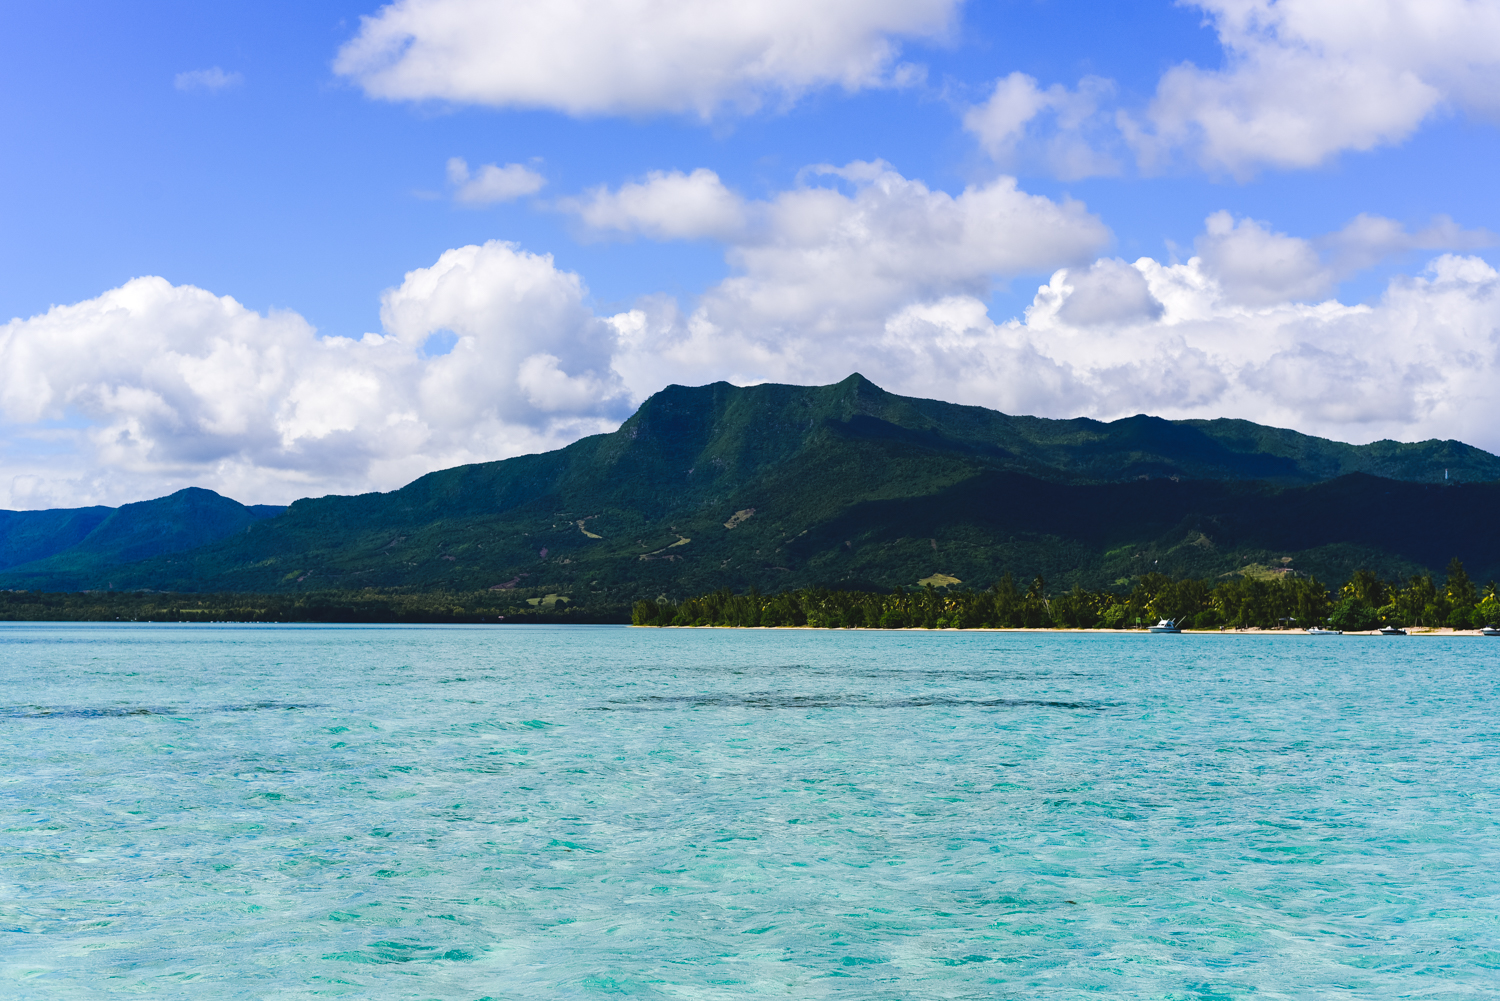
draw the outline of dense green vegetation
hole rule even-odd
[[[1316,625],[1355,631],[1379,628],[1384,625],[1474,628],[1500,621],[1500,601],[1493,581],[1481,593],[1469,579],[1460,561],[1452,560],[1443,585],[1421,573],[1402,583],[1386,583],[1370,571],[1360,570],[1335,595],[1311,577],[1243,578],[1216,582],[1192,578],[1176,579],[1157,573],[1144,574],[1127,590],[1087,590],[1081,587],[1050,594],[1039,576],[1023,592],[1008,574],[988,590],[951,592],[934,586],[885,594],[812,588],[767,595],[720,590],[680,602],[645,600],[634,603],[632,623],[649,626],[815,627],[838,628],[1142,628],[1161,619],[1173,619],[1186,628],[1305,628]]]
[[[32,511],[0,511],[0,568],[21,565],[51,556],[77,545],[113,512],[111,508],[99,506],[85,508]]]
[[[0,552],[10,531],[14,565],[0,565],[0,588],[310,595],[316,593],[558,594],[579,607],[622,607],[664,595],[675,601],[724,588],[769,593],[816,587],[885,593],[941,574],[980,587],[1008,573],[1021,582],[1040,576],[1058,590],[1115,591],[1151,572],[1195,580],[1288,569],[1324,580],[1343,580],[1363,566],[1385,579],[1435,573],[1455,553],[1482,578],[1500,574],[1500,458],[1457,442],[1343,444],[1240,421],[1173,422],[1142,416],[1111,422],[1047,420],[895,396],[855,375],[834,386],[670,387],[650,398],[617,432],[584,439],[558,451],[434,472],[392,493],[300,500],[273,518],[202,490],[100,513],[23,512],[0,522]],[[43,557],[39,533],[48,525],[67,546]]]
[[[187,487],[168,496],[115,508],[100,507],[42,511],[0,511],[0,570],[19,567],[24,575],[45,580],[53,588],[70,589],[113,584],[108,579],[114,570],[140,561],[186,551],[242,533],[254,523],[281,514],[286,508],[266,505],[247,506],[208,490]]]
[[[438,592],[327,590],[296,594],[0,591],[0,621],[48,621],[418,623],[633,623],[638,625],[799,626],[886,628],[1139,628],[1166,617],[1196,628],[1295,627],[1324,624],[1348,630],[1377,628],[1386,624],[1469,628],[1500,621],[1500,600],[1494,582],[1477,588],[1455,559],[1441,584],[1425,573],[1394,583],[1362,569],[1332,595],[1317,579],[1289,574],[1210,581],[1148,573],[1122,587],[1091,590],[1078,586],[1052,591],[1040,577],[1021,589],[1008,574],[985,591],[947,587],[896,588],[894,593],[808,588],[767,595],[719,590],[683,601],[644,599],[630,607],[606,601],[577,604],[563,596],[523,591]]]
[[[489,592],[465,593],[387,593],[368,591],[324,591],[301,594],[102,592],[0,592],[0,621],[155,622],[490,623],[618,623],[628,620],[628,608],[601,604],[581,609],[564,600]]]

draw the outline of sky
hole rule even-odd
[[[1457,439],[1500,452],[1500,196],[1500,0],[760,0],[753,4],[695,0],[338,0],[0,4],[0,509],[124,504],[199,485],[252,504],[396,488],[430,470],[551,449],[614,427],[666,384],[834,383],[856,370],[892,392],[1049,417],[1241,418],[1345,441]]]

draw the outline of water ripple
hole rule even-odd
[[[1046,708],[1080,710],[1101,710],[1114,707],[1119,703],[1005,698],[967,698],[933,695],[881,698],[851,694],[799,695],[776,693],[740,694],[649,695],[629,700],[610,700],[611,705],[594,707],[593,711],[648,710],[674,709],[684,706],[695,708],[804,709],[839,708],[879,709],[941,707],[1002,709],[1007,708]]]
[[[179,717],[218,713],[235,713],[268,710],[295,710],[322,708],[321,704],[268,702],[231,704],[194,708],[177,708],[157,706],[113,706],[91,707],[87,706],[57,707],[38,706],[0,707],[0,718],[23,719],[111,718],[152,716]]]
[[[0,625],[0,997],[28,1001],[90,1001],[105,996],[184,1001],[236,998],[587,998],[848,1000],[1174,998],[1185,1001],[1500,1000],[1500,680],[1493,644],[1434,638],[1391,644],[1062,635],[464,627],[163,630],[157,626]]]

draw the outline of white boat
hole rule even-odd
[[[1174,619],[1160,619],[1156,625],[1149,627],[1150,633],[1179,633],[1182,631]]]
[[[1317,627],[1311,627],[1306,630],[1307,634],[1316,636],[1337,635],[1342,635],[1342,631]]]
[[[1485,626],[1481,631],[1481,634],[1485,636],[1500,636],[1500,629],[1493,625]]]
[[[1379,630],[1379,634],[1383,636],[1403,636],[1408,635],[1406,630],[1391,626],[1387,626]]]

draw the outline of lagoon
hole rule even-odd
[[[1500,998],[1500,641],[1054,633],[666,630],[614,627],[228,626],[0,624],[0,995],[16,998],[934,998]]]

